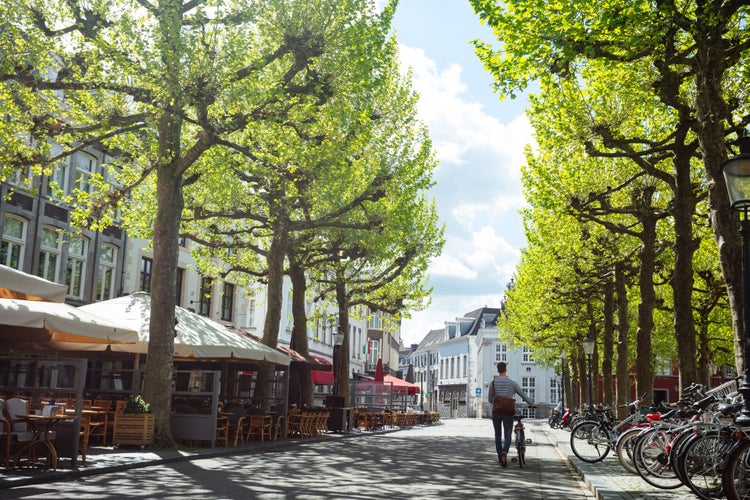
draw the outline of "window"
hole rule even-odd
[[[368,357],[370,363],[376,363],[380,356],[379,351],[379,341],[375,340],[368,339],[368,351],[369,355]]]
[[[559,381],[555,378],[550,378],[550,391],[548,399],[551,404],[557,404],[559,400],[560,392]]]
[[[450,362],[450,378],[454,378],[455,376],[455,357],[451,357]]]
[[[41,237],[41,246],[39,254],[39,261],[37,275],[47,280],[57,282],[58,269],[60,258],[60,233],[56,229],[49,227],[43,227]]]
[[[203,277],[201,280],[199,302],[198,314],[202,315],[207,317],[210,316],[210,312],[212,289],[212,285],[213,283],[211,278]]]
[[[151,279],[152,275],[153,263],[153,259],[146,257],[142,257],[141,262],[141,271],[140,286],[140,290],[145,292],[150,293]]]
[[[88,242],[87,238],[75,235],[71,235],[69,241],[65,280],[68,290],[68,296],[81,299],[82,295],[85,265]]]
[[[531,400],[536,400],[535,393],[535,377],[522,377],[522,390],[528,395]]]
[[[96,296],[96,301],[101,301],[108,300],[114,297],[114,289],[116,265],[117,253],[117,248],[108,244],[101,244],[97,273]]]
[[[467,375],[467,364],[468,366],[467,359],[467,355],[464,355],[463,358],[463,375],[461,376],[466,377]]]
[[[533,356],[530,350],[526,345],[522,349],[523,356],[522,360],[524,361],[522,362],[533,362],[534,360]]]
[[[234,285],[229,283],[225,282],[223,286],[222,301],[222,307],[221,320],[226,321],[231,321],[233,316],[234,290]]]
[[[497,344],[496,347],[496,357],[495,362],[506,361],[507,363],[507,345],[503,344]]]
[[[23,219],[5,214],[3,219],[2,236],[2,242],[0,246],[0,264],[16,269],[20,270],[22,263],[26,223]]]
[[[77,153],[72,157],[72,161],[75,168],[75,183],[74,188],[84,192],[89,192],[91,188],[90,182],[92,173],[94,172],[95,164],[95,159],[93,156],[83,153]]]
[[[66,187],[67,189],[68,166],[64,163],[58,163],[53,166],[52,173],[47,177],[46,196],[50,198],[59,198],[67,194]]]

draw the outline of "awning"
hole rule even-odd
[[[317,356],[311,356],[312,358],[321,363],[328,366],[328,370],[311,370],[312,380],[313,384],[320,385],[333,385],[335,377],[333,371],[332,363],[324,358]]]
[[[41,301],[64,302],[68,288],[64,285],[58,284],[33,275],[22,272],[4,265],[0,265],[0,297],[16,299]]]
[[[118,323],[105,317],[79,309],[63,303],[0,298],[0,343],[29,343],[33,342],[52,343],[79,343],[96,344],[104,347],[108,344],[130,343],[130,345],[138,340],[138,333],[125,323]]]
[[[290,360],[287,355],[260,342],[231,330],[226,326],[177,306],[175,310],[176,323],[175,327],[174,354],[177,358],[226,359],[260,361],[278,365],[289,366]],[[113,345],[109,348],[115,352],[148,353],[148,348],[151,308],[150,296],[142,292],[137,292],[131,295],[83,306],[77,309],[93,312],[108,317],[116,318],[124,324],[138,331],[139,341],[133,345]]]

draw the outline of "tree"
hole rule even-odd
[[[744,29],[748,13],[748,5],[730,0],[707,3],[693,2],[678,5],[673,1],[620,3],[608,2],[592,4],[574,0],[564,2],[552,10],[545,3],[513,2],[503,5],[493,0],[471,0],[475,10],[492,28],[504,47],[499,52],[486,44],[477,43],[479,55],[495,77],[498,90],[508,96],[524,88],[533,80],[539,81],[543,89],[552,89],[559,82],[579,77],[592,64],[598,63],[626,72],[639,68],[650,81],[644,88],[675,114],[681,130],[685,127],[698,139],[705,173],[711,188],[707,189],[712,225],[731,306],[736,348],[742,338],[738,225],[729,211],[725,185],[718,169],[727,157],[727,137],[743,128],[749,121],[746,105],[734,97],[747,82],[743,72],[750,40]],[[736,349],[736,365],[741,366],[742,349]]]
[[[294,105],[311,106],[318,100],[331,99],[337,87],[346,85],[326,62],[339,60],[349,41],[361,40],[359,58],[376,53],[382,46],[366,38],[373,17],[363,15],[372,5],[364,0],[335,5],[323,1],[269,0],[229,4],[207,0],[164,0],[156,4],[144,0],[103,2],[29,1],[1,1],[2,29],[0,40],[6,56],[0,63],[2,96],[14,105],[14,118],[2,122],[0,135],[10,138],[23,131],[32,140],[4,142],[2,152],[12,170],[33,166],[37,172],[50,173],[52,164],[87,146],[101,147],[112,154],[111,167],[123,169],[117,186],[100,182],[98,192],[80,193],[78,202],[86,202],[77,220],[94,228],[111,222],[114,208],[125,209],[124,221],[131,232],[144,227],[143,236],[152,235],[154,267],[149,349],[144,392],[156,415],[156,443],[160,446],[173,446],[169,423],[171,395],[177,242],[184,209],[184,188],[202,183],[218,158],[250,153],[242,148],[247,137],[268,137],[275,131],[292,129],[295,122],[282,119]],[[52,141],[64,150],[51,158],[48,153]],[[278,319],[278,311],[271,308],[268,316]]]

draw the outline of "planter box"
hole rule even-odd
[[[146,446],[153,444],[154,422],[154,414],[116,414],[114,423],[113,440],[113,445],[127,445]]]

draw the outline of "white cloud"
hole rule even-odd
[[[469,280],[477,277],[477,273],[473,270],[465,265],[457,258],[444,253],[444,254],[435,258],[431,263],[429,271],[431,275],[440,276],[449,276],[449,277]]]
[[[435,175],[437,185],[431,192],[436,198],[441,217],[446,225],[446,244],[442,255],[432,261],[429,271],[431,284],[434,288],[431,305],[424,311],[416,312],[402,324],[402,338],[405,345],[419,342],[431,329],[442,328],[444,322],[483,306],[498,307],[507,283],[512,275],[520,255],[519,245],[523,244],[522,227],[518,210],[525,205],[520,185],[520,166],[525,162],[524,146],[532,141],[532,130],[525,115],[509,116],[506,124],[487,113],[484,105],[470,97],[469,82],[464,80],[462,66],[454,63],[442,67],[428,56],[423,49],[400,45],[403,72],[412,67],[414,88],[420,95],[418,113],[428,127],[441,164]]]
[[[405,74],[411,67],[413,77],[413,86],[420,96],[418,109],[420,117],[428,126],[441,162],[462,165],[466,164],[465,154],[471,150],[483,150],[490,154],[503,158],[515,174],[519,165],[524,161],[523,148],[531,136],[531,128],[525,115],[517,116],[507,125],[502,124],[498,119],[485,113],[483,104],[476,102],[470,102],[463,99],[462,94],[466,94],[468,87],[462,80],[462,67],[455,63],[442,70],[438,68],[435,62],[427,57],[423,49],[400,45],[402,70]]]

